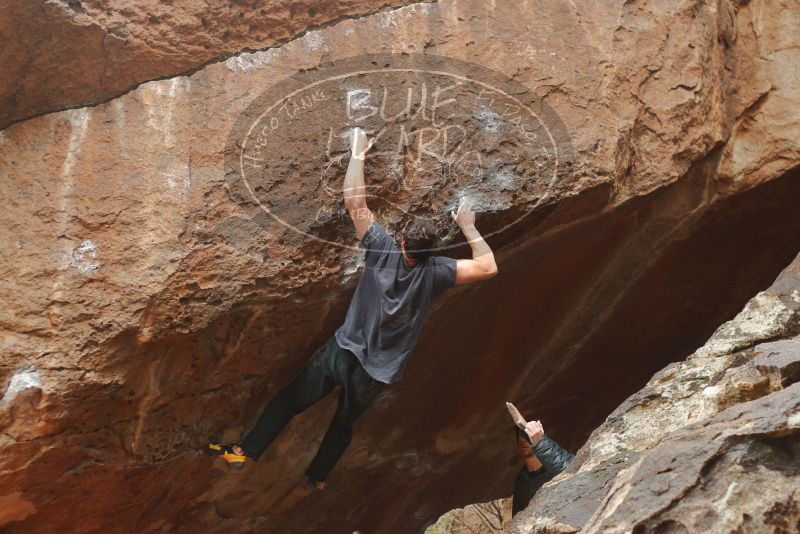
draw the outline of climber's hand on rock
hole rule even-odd
[[[374,138],[368,140],[366,133],[363,129],[356,127],[352,129],[351,138],[351,154],[353,158],[360,160],[364,160],[367,152],[370,150],[374,142]]]
[[[457,212],[450,212],[454,220],[462,230],[469,227],[474,227],[475,223],[475,214],[472,208],[472,204],[468,199],[462,198],[459,205]]]
[[[544,435],[543,427],[540,421],[531,421],[527,423],[526,422],[525,431],[529,437],[532,445],[536,444],[541,440]]]

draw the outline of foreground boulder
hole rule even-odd
[[[517,515],[505,531],[516,533],[618,532],[795,532],[800,530],[800,314],[800,255],[780,276],[771,287],[755,296],[735,318],[721,326],[708,342],[685,361],[671,365],[655,375],[645,388],[628,398],[590,437],[569,469],[537,494],[525,511]]]
[[[686,356],[768,284],[800,248],[797,8],[724,1],[601,3],[442,0],[341,20],[272,48],[238,53],[181,77],[186,63],[166,65],[160,78],[103,103],[24,120],[0,131],[0,527],[5,531],[416,532],[448,509],[508,494],[515,467],[508,464],[515,451],[503,402],[513,400],[526,414],[535,414],[565,447],[577,448],[619,403],[659,369]],[[352,230],[337,198],[345,148],[340,135],[364,114],[366,121],[386,120],[393,131],[431,133],[426,142],[380,141],[367,167],[382,222],[396,232],[409,216],[430,216],[452,237],[445,208],[464,193],[479,195],[479,227],[498,251],[501,275],[476,287],[454,290],[440,302],[426,325],[404,380],[386,391],[357,426],[356,438],[321,496],[297,491],[337,399],[333,396],[296,419],[260,462],[232,475],[196,451],[211,434],[236,440],[264,403],[339,326],[360,268]],[[394,124],[380,111],[383,91],[413,88],[414,109]],[[502,104],[517,98],[545,126],[524,132],[546,143],[527,150],[513,108]],[[428,77],[381,78],[366,76],[368,70],[436,73],[470,83],[431,84]],[[292,128],[278,129],[264,96],[279,85],[278,100],[289,109]],[[439,125],[432,106],[450,101],[462,113]],[[334,105],[349,94],[359,113],[346,118]],[[280,101],[326,78],[327,89]],[[473,158],[449,159],[454,145],[470,147]],[[97,78],[76,72],[69,81],[90,88]],[[487,86],[504,88],[504,99],[481,99]],[[432,91],[452,86],[458,98],[436,99]],[[463,242],[447,241],[454,256],[466,253]]]

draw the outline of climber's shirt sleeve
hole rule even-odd
[[[531,446],[532,450],[548,472],[552,473],[556,475],[566,469],[573,459],[573,455],[561,447],[553,440],[545,434],[538,443]]]
[[[430,266],[433,270],[433,294],[434,298],[447,289],[454,287],[456,282],[457,260],[448,257],[438,256],[430,258]]]

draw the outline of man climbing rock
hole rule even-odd
[[[520,428],[515,427],[520,455],[522,456],[524,463],[516,478],[512,503],[512,515],[515,515],[526,507],[540,487],[566,469],[574,458],[572,454],[562,448],[553,440],[545,434],[541,422],[536,421],[526,423],[524,433]]]
[[[323,489],[329,474],[350,443],[354,423],[366,410],[384,387],[400,378],[411,354],[432,301],[447,288],[496,276],[497,268],[492,251],[475,227],[475,215],[469,203],[462,201],[453,217],[471,246],[473,259],[461,260],[431,255],[437,244],[436,229],[432,222],[416,219],[405,226],[397,242],[376,219],[367,205],[364,172],[365,156],[372,144],[362,129],[354,128],[351,141],[351,155],[343,186],[345,204],[365,251],[365,267],[343,323],[323,346],[317,350],[296,377],[269,402],[254,426],[239,444],[230,445],[210,442],[206,452],[220,456],[231,466],[241,468],[248,457],[256,461],[295,415],[302,412],[331,392],[336,385],[342,386],[337,410],[317,453],[306,472],[310,486]]]

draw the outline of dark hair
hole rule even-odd
[[[406,253],[409,257],[418,261],[423,261],[431,255],[438,242],[438,231],[433,221],[416,218],[408,224],[403,233],[403,238],[405,242],[405,249]]]

